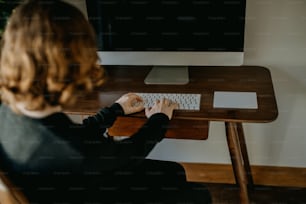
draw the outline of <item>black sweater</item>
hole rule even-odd
[[[35,119],[13,113],[11,109],[4,105],[0,106],[0,161],[2,168],[7,170],[14,181],[18,185],[28,189],[34,186],[38,187],[45,186],[47,182],[55,188],[62,186],[68,183],[69,186],[73,185],[73,178],[77,177],[79,181],[87,186],[93,182],[97,182],[95,176],[92,180],[87,175],[99,175],[99,182],[108,179],[109,173],[118,170],[132,168],[144,159],[159,141],[163,139],[169,119],[165,114],[159,113],[152,115],[143,126],[134,134],[128,138],[117,142],[103,136],[105,129],[111,126],[119,115],[123,115],[123,111],[120,105],[116,103],[109,107],[103,108],[95,115],[84,120],[82,124],[73,123],[64,113],[55,113],[43,119]]]

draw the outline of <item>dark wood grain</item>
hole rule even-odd
[[[166,138],[184,139],[203,140],[207,139],[208,137],[209,121],[190,120],[182,119],[172,119],[167,127]],[[114,124],[108,131],[109,135],[114,136],[129,136],[133,133],[137,132],[139,128],[141,128],[146,121],[146,119],[141,117],[142,118],[134,117],[118,117]]]
[[[252,66],[222,67],[189,67],[190,82],[186,85],[145,85],[143,80],[152,67],[148,66],[106,66],[107,80],[103,87],[88,95],[81,95],[75,107],[67,108],[66,111],[70,113],[82,113],[91,114],[96,112],[102,107],[110,105],[119,97],[123,94],[129,92],[168,92],[191,93],[198,93],[202,94],[200,111],[175,111],[175,119],[220,121],[239,122],[248,122],[257,123],[270,122],[276,119],[278,114],[272,81],[270,72],[266,67]],[[214,91],[248,91],[257,93],[258,109],[239,109],[213,108],[213,95]],[[140,117],[144,117],[144,113],[139,113],[132,116]]]

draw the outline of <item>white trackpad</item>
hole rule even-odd
[[[214,94],[213,108],[229,108],[248,109],[256,109],[258,108],[256,92],[238,92],[220,91],[215,91]]]

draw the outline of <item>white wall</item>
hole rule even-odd
[[[247,144],[251,165],[266,165],[279,166],[306,167],[306,52],[306,0],[247,0],[247,12],[245,46],[245,64],[265,66],[271,70],[279,111],[279,116],[277,120],[271,123],[261,124],[244,124]],[[230,163],[230,159],[225,137],[224,124],[219,122],[212,122],[210,127],[209,138],[203,141],[181,140],[166,139],[156,146],[149,156],[149,158],[178,161],[191,162],[218,163]],[[75,4],[84,11],[86,11],[84,0],[66,0]]]
[[[62,0],[64,1],[72,4],[82,11],[85,16],[87,17],[86,1],[84,0]]]

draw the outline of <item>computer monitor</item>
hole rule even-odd
[[[96,31],[98,43],[98,53],[101,65],[150,65],[154,68],[148,76],[154,77],[144,79],[145,83],[150,84],[184,84],[188,83],[188,66],[234,66],[243,64],[244,42],[245,12],[246,0],[86,0],[88,18]]]

